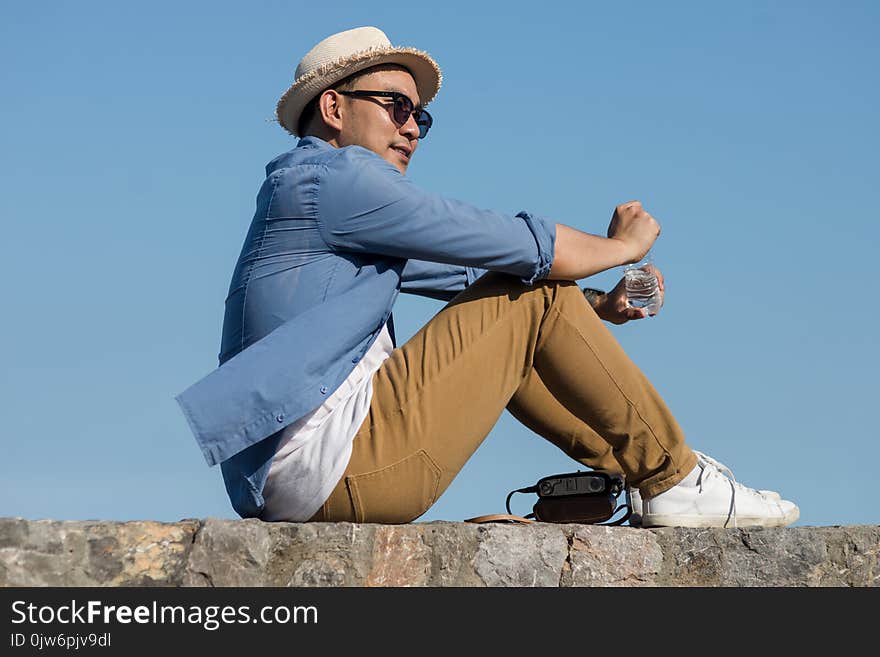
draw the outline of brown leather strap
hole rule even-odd
[[[519,516],[507,514],[489,514],[466,519],[463,522],[480,523],[503,522],[510,522],[524,524],[531,524],[535,522],[533,520]]]

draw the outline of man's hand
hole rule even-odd
[[[557,224],[552,267],[548,275],[549,280],[578,280],[615,267],[640,261],[653,245],[660,232],[660,226],[654,218],[644,210],[640,202],[632,201],[618,206],[613,213],[606,237],[586,233],[563,224]]]
[[[641,260],[653,245],[660,233],[660,227],[657,221],[645,210],[639,201],[633,201],[617,206],[613,214],[607,233],[607,238],[619,240],[624,243],[629,257],[625,264],[637,262]]]
[[[648,316],[647,309],[627,307],[626,300],[625,278],[621,278],[617,285],[605,295],[599,298],[593,307],[600,318],[611,323],[619,325],[631,320],[643,319]],[[662,308],[665,292],[664,279],[660,269],[654,268],[657,277],[660,294],[660,305]],[[651,317],[657,314],[652,312]]]

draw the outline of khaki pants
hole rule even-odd
[[[528,287],[512,276],[489,272],[450,302],[406,344],[395,350],[374,375],[371,410],[353,441],[353,453],[341,481],[312,520],[393,523],[408,523],[423,514],[443,493],[507,408],[518,420],[588,468],[621,473],[648,498],[672,487],[687,475],[697,463],[695,455],[684,442],[683,433],[661,398],[589,305],[575,282],[544,281]]]

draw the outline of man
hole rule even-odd
[[[227,297],[219,368],[177,398],[210,465],[220,463],[232,505],[242,517],[295,521],[409,522],[423,514],[441,495],[507,407],[515,417],[586,467],[622,473],[641,496],[644,526],[787,525],[798,518],[798,507],[775,494],[749,489],[722,475],[722,465],[690,449],[670,410],[599,319],[619,324],[644,317],[644,311],[627,307],[622,283],[588,303],[574,281],[644,257],[661,231],[656,221],[636,200],[616,207],[605,238],[588,234],[524,211],[509,217],[421,191],[404,174],[434,121],[425,108],[441,86],[440,68],[427,53],[393,46],[378,28],[364,27],[332,35],[313,48],[299,63],[294,82],[277,104],[278,121],[301,139],[295,148],[271,161]],[[450,302],[405,345],[396,348],[391,311],[399,290]]]

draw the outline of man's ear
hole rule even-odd
[[[341,96],[334,90],[330,89],[323,92],[319,100],[319,104],[318,108],[321,115],[326,126],[332,130],[341,131],[342,125]]]

